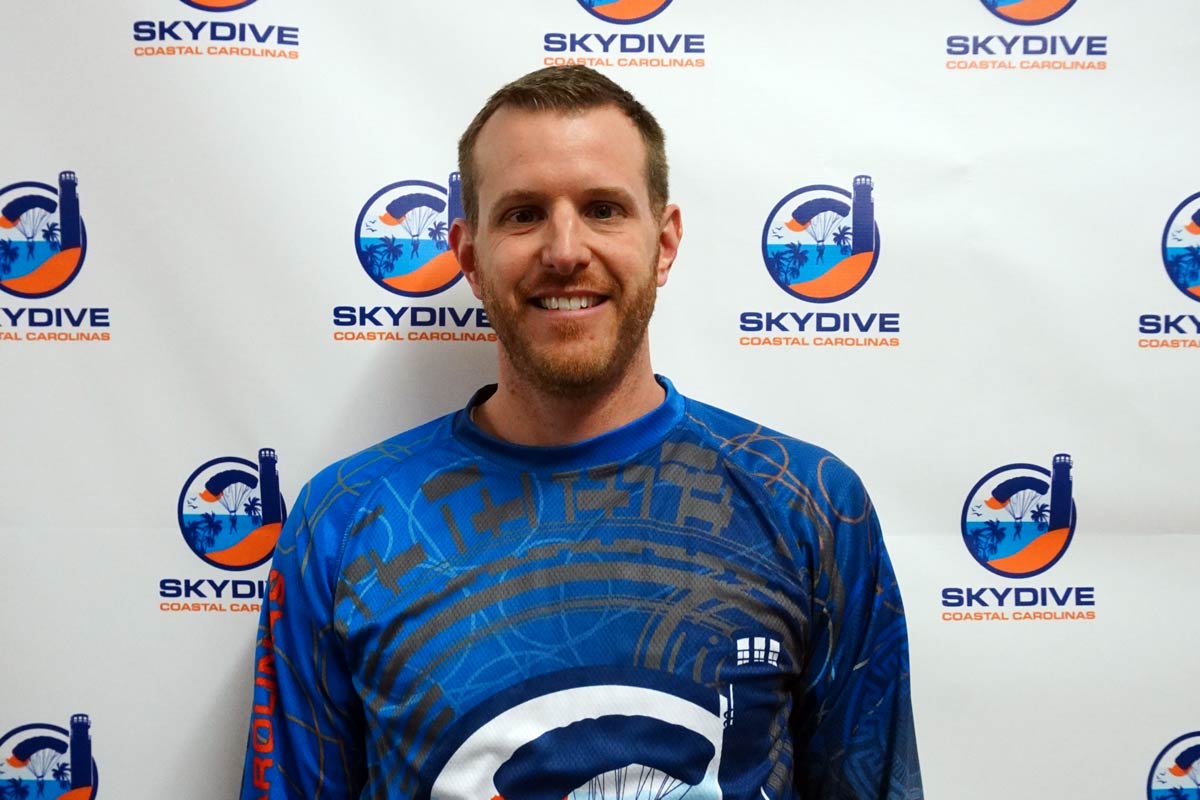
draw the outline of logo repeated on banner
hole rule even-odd
[[[270,448],[261,448],[256,462],[241,457],[227,456],[209,460],[194,470],[184,483],[177,502],[178,531],[193,554],[210,566],[227,571],[240,572],[258,567],[270,560],[287,514],[287,506],[280,489],[276,451]],[[265,581],[257,580],[164,578],[159,581],[159,610],[173,612],[258,612],[265,592]]]
[[[1177,206],[1169,218],[1162,234],[1161,259],[1167,277],[1177,290],[1190,300],[1200,302],[1200,192],[1190,196]],[[1192,307],[1181,313],[1140,314],[1138,319],[1139,349],[1200,349],[1200,307]]]
[[[808,303],[829,304],[851,297],[870,280],[880,257],[880,232],[875,220],[874,183],[870,175],[855,176],[851,190],[824,184],[804,186],[787,194],[770,210],[761,233],[761,258],[764,269],[778,288],[791,297]],[[849,312],[806,310],[794,311],[745,311],[740,314],[741,346],[899,347],[900,317],[899,312]]]
[[[2,797],[33,798],[40,800],[90,800],[98,796],[99,774],[93,757],[89,715],[76,714],[71,717],[68,730],[55,725],[39,723],[22,725],[0,736],[0,778],[3,788]]]
[[[1006,21],[1022,25],[1039,25],[1057,18],[1065,13],[1074,4],[1076,0],[978,0],[984,7],[999,18]]]
[[[362,271],[378,287],[406,299],[430,298],[451,288],[463,277],[448,241],[449,226],[454,219],[463,217],[460,175],[450,172],[447,187],[426,180],[404,180],[389,184],[373,194],[359,212],[355,226],[355,252]],[[334,341],[387,341],[396,342],[473,341],[495,342],[496,338],[482,306],[458,307],[423,304],[337,305],[332,311]]]
[[[1200,730],[1178,737],[1160,752],[1151,769],[1147,783],[1147,800],[1200,800]]]
[[[549,66],[580,64],[596,67],[698,68],[706,67],[706,51],[705,34],[673,32],[668,33],[635,31],[626,28],[591,32],[547,32],[542,36],[543,64]],[[558,0],[578,5],[595,19],[622,26],[637,25],[658,17],[671,5],[672,0]]]
[[[954,34],[946,37],[945,68],[951,70],[1087,71],[1108,69],[1108,35],[1069,33],[1026,34],[1022,33]],[[995,17],[1008,23],[1025,27],[1040,25],[1060,18],[1075,4],[1075,0],[958,0],[964,2],[980,4]]]
[[[300,55],[300,31],[298,27],[269,22],[203,18],[199,19],[143,19],[132,22],[133,55],[140,57],[232,57],[280,60],[297,60]],[[213,13],[223,13],[245,8],[258,0],[157,0],[164,5],[180,3],[195,10]]]
[[[59,174],[57,187],[32,181],[14,183],[0,189],[0,291],[13,298],[39,300],[53,297],[68,287],[82,270],[87,250],[87,234],[81,214],[77,175],[65,170]],[[0,307],[0,343],[14,341],[62,342],[71,341],[109,341],[110,309],[101,307],[27,306],[7,303]]]
[[[1074,501],[1073,458],[1067,453],[1055,454],[1050,469],[1031,463],[1012,463],[991,470],[974,484],[961,508],[960,529],[963,546],[980,567],[1001,578],[1025,579],[1044,574],[1060,561],[1073,540],[1076,524],[1076,507]],[[942,590],[942,608],[967,610],[942,611],[943,621],[1094,620],[1095,590],[1091,586],[1039,587],[1005,585],[1001,587],[947,587]]]

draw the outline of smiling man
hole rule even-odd
[[[651,367],[646,333],[657,290],[665,284],[682,236],[680,210],[669,203],[663,133],[650,113],[614,82],[583,66],[533,72],[495,93],[461,137],[459,155],[465,215],[450,228],[451,247],[499,335],[499,382],[480,390],[463,410],[403,433],[325,469],[304,489],[280,538],[261,624],[243,798],[415,798],[419,800],[558,800],[583,797],[778,800],[915,800],[922,797],[911,711],[906,632],[900,597],[871,502],[854,473],[827,452],[683,396]]]

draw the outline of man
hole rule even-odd
[[[461,138],[459,156],[466,219],[453,221],[450,245],[499,336],[499,383],[479,391],[464,410],[409,431],[325,469],[303,491],[279,541],[262,623],[243,798],[407,798],[449,800],[561,800],[566,797],[909,799],[922,797],[909,699],[906,635],[900,599],[872,506],[855,475],[828,453],[682,396],[651,369],[646,331],[658,287],[664,286],[681,238],[680,210],[669,203],[662,131],[652,116],[623,89],[589,68],[570,67],[536,71],[503,88],[489,100]]]

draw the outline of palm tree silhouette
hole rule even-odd
[[[385,262],[388,266],[388,273],[392,272],[396,261],[402,257],[404,252],[403,244],[397,242],[396,238],[392,236],[386,236],[383,240],[383,251],[382,256]]]
[[[808,261],[808,253],[800,242],[791,242],[787,244],[787,254],[789,262],[795,269],[795,275],[798,276],[800,270]]]
[[[1001,523],[993,519],[989,519],[984,524],[984,529],[971,532],[972,544],[976,557],[982,561],[986,561],[992,558],[998,551],[999,546],[1005,537],[1005,532]]]
[[[204,553],[215,543],[216,538],[222,530],[223,524],[221,520],[212,512],[206,512],[202,515],[201,530],[202,535],[198,540],[199,547],[197,552]]]
[[[56,222],[50,222],[43,228],[42,233],[43,238],[47,243],[51,245],[52,250],[59,250],[58,244],[60,240],[59,233],[59,224]]]
[[[243,508],[255,526],[260,525],[262,521],[262,510],[261,499],[255,496],[246,501]]]
[[[21,780],[17,778],[11,778],[8,783],[6,795],[14,800],[24,800],[29,797],[30,791],[28,786]]]
[[[428,230],[431,239],[439,249],[445,249],[446,245],[446,235],[448,227],[446,222],[439,220],[432,226]]]
[[[839,247],[841,253],[845,255],[850,253],[850,246],[852,235],[849,227],[844,225],[838,228],[834,233],[832,237],[833,243]]]
[[[1045,503],[1039,503],[1030,513],[1030,519],[1037,524],[1039,530],[1044,531],[1048,528],[1048,513],[1050,509],[1049,505]]]
[[[70,777],[70,765],[66,762],[61,762],[52,770],[51,777],[59,783],[60,787],[65,789],[70,787],[71,782]]]
[[[12,242],[6,239],[0,239],[0,274],[7,274],[11,272],[11,266],[17,259],[19,255],[19,250]]]

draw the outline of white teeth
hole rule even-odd
[[[539,303],[543,308],[551,310],[574,310],[585,309],[594,305],[594,301],[587,297],[571,296],[573,297],[544,297],[539,299]]]

